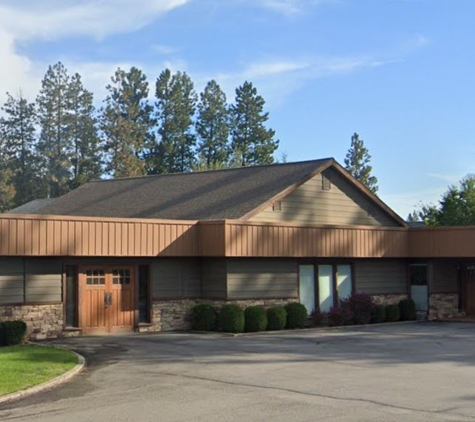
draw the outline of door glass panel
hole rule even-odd
[[[309,315],[315,311],[315,274],[313,265],[301,265],[299,268],[299,289],[300,303],[304,305],[308,311]]]
[[[411,286],[411,299],[415,302],[416,306],[416,310],[423,311],[428,311],[428,276],[427,265],[423,264],[409,265],[409,274]]]
[[[77,295],[78,291],[77,280],[77,268],[69,265],[66,269],[66,327],[78,327],[77,314],[78,314],[77,309]]]
[[[321,312],[329,312],[330,308],[334,306],[333,295],[333,265],[319,265],[319,277],[318,281],[319,289],[319,307]]]
[[[339,300],[344,300],[351,296],[352,292],[352,273],[350,265],[337,265],[337,282],[338,296]]]
[[[130,270],[126,269],[116,269],[112,271],[112,276],[113,284],[116,285],[129,285],[130,283]]]
[[[105,285],[105,274],[104,270],[86,270],[86,284],[89,285]]]

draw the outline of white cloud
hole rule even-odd
[[[329,3],[338,3],[343,0],[251,0],[252,4],[260,6],[281,14],[288,16],[301,14],[310,7],[318,6]]]
[[[151,46],[151,47],[153,51],[161,55],[171,55],[175,54],[179,52],[179,50],[180,49],[169,46],[161,44],[155,44]]]

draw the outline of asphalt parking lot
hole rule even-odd
[[[232,337],[183,333],[153,334],[104,337],[87,337],[58,342],[83,354],[89,362],[86,370],[73,380],[60,388],[0,407],[0,421],[135,421],[353,421],[466,421],[475,419],[475,323],[411,323],[325,331],[311,330]]]

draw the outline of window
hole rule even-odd
[[[77,267],[73,266],[67,266],[65,270],[66,277],[66,281],[65,310],[65,327],[78,327],[77,311],[78,297],[77,271]]]
[[[150,304],[149,281],[149,265],[139,265],[138,279],[139,301],[139,323],[150,323]]]
[[[426,264],[410,264],[409,267],[409,276],[411,288],[411,297],[414,301],[416,305],[416,310],[421,311],[428,311],[428,272]]]
[[[331,188],[331,183],[329,179],[327,177],[323,176],[322,177],[322,190],[330,190]]]
[[[89,285],[105,285],[105,274],[104,270],[87,270],[86,273],[86,284]]]
[[[130,278],[131,280],[130,274],[130,270],[126,269],[117,269],[112,271],[112,280],[114,285],[130,285]]]
[[[281,201],[276,201],[272,206],[272,210],[275,212],[280,212],[282,210],[282,206]]]

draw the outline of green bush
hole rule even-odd
[[[0,324],[0,345],[4,346],[8,346],[22,344],[25,338],[27,327],[26,323],[21,320],[15,320],[13,321],[5,321]]]
[[[244,311],[237,305],[233,304],[229,304],[222,307],[219,314],[219,323],[221,331],[225,332],[234,333],[240,333],[244,331],[245,321],[244,315]]]
[[[200,304],[193,307],[191,311],[191,318],[192,326],[193,330],[202,331],[212,331],[216,330],[217,326],[217,313],[216,309],[212,306],[208,304]]]
[[[342,306],[348,306],[352,315],[352,323],[357,325],[364,324],[370,324],[373,311],[375,305],[373,299],[370,295],[363,293],[357,293],[349,297]]]
[[[284,306],[287,313],[286,328],[291,329],[301,328],[305,328],[307,321],[308,317],[308,313],[306,308],[303,304],[297,303],[291,303]]]
[[[276,330],[280,330],[284,329],[286,325],[287,313],[284,307],[278,306],[267,309],[267,317],[268,321],[267,330],[273,331]]]
[[[379,305],[375,305],[374,310],[373,308],[372,321],[374,323],[382,323],[386,322],[387,317],[386,316],[386,306],[381,304]]]
[[[400,310],[398,305],[394,304],[392,305],[387,305],[386,308],[386,321],[389,322],[395,322],[400,320]]]
[[[399,302],[400,318],[403,322],[404,321],[416,320],[416,307],[415,302],[411,299],[404,299]]]
[[[266,313],[265,309],[261,306],[251,306],[246,308],[244,313],[245,315],[245,332],[255,332],[264,331],[267,327],[268,322]]]

